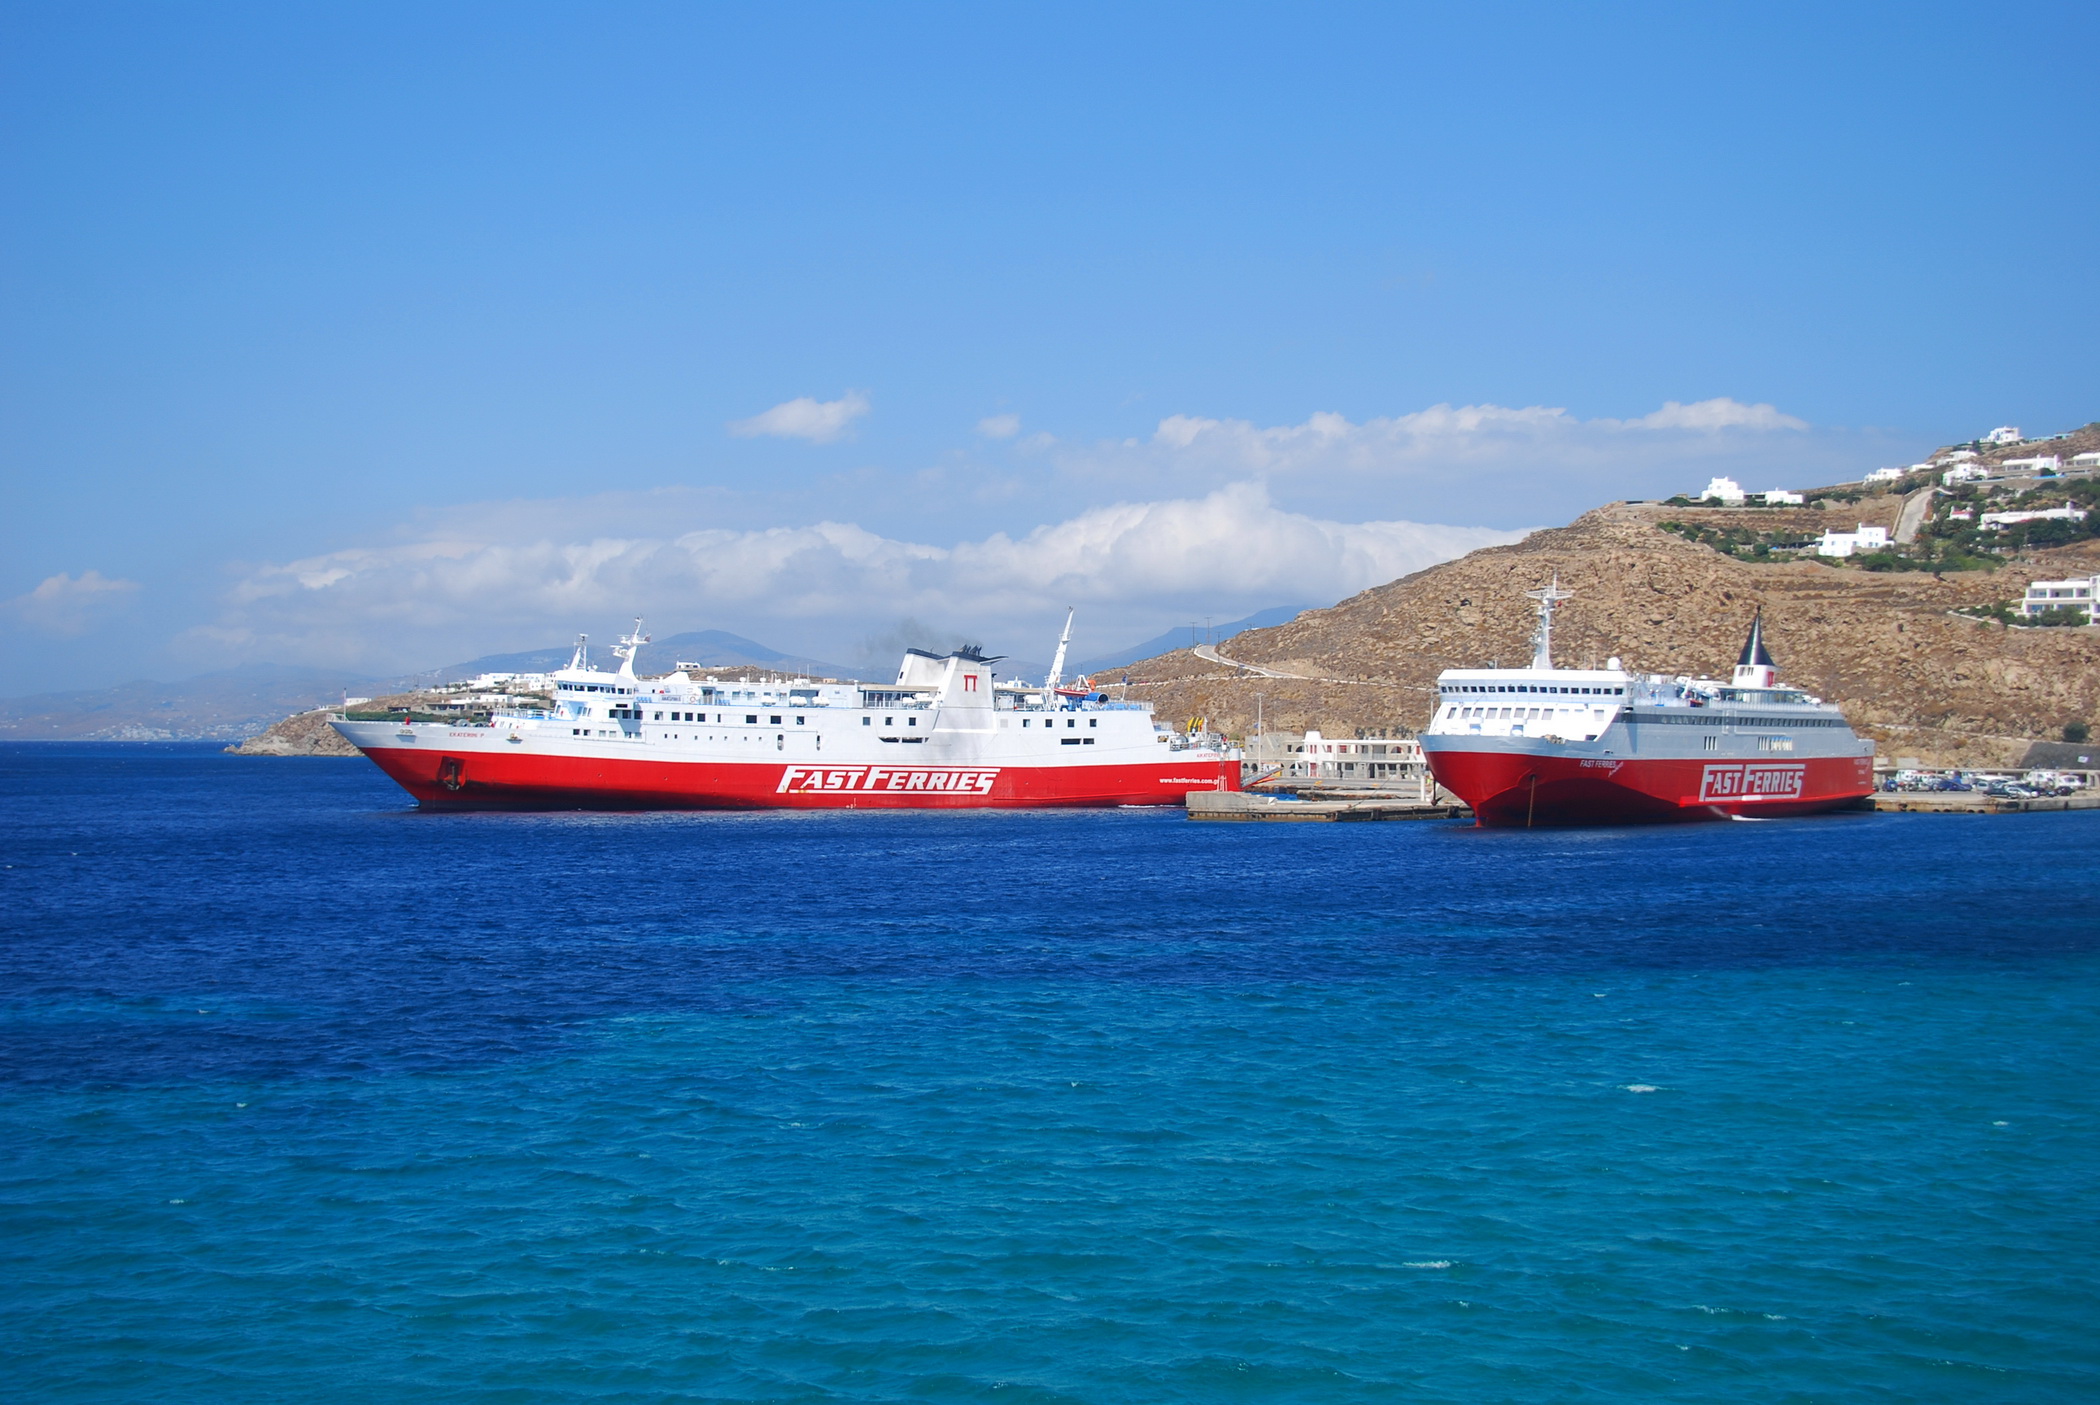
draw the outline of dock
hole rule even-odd
[[[1252,792],[1190,792],[1186,797],[1187,819],[1204,821],[1357,822],[1403,820],[1470,819],[1472,811],[1460,803],[1435,804],[1396,795],[1364,795],[1308,790],[1299,795]],[[2100,795],[2023,798],[1994,796],[1980,792],[1877,792],[1859,806],[1883,813],[1962,814],[2011,814],[2100,809]]]
[[[1426,803],[1418,799],[1388,794],[1347,795],[1333,791],[1307,791],[1304,795],[1191,791],[1186,796],[1187,818],[1205,821],[1352,822],[1471,818],[1471,810],[1464,805]]]
[[[1979,792],[1877,792],[1870,798],[1875,812],[1894,813],[1978,814],[2010,814],[2100,809],[2100,795],[2022,798],[1995,796]]]

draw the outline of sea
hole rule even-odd
[[[2100,812],[2001,817],[1866,815],[1653,828],[1485,832],[1460,823],[1194,825],[1175,812],[426,814],[362,759],[231,758],[201,744],[5,745],[0,762],[0,1394],[13,1401],[326,1402],[2088,1402],[2100,1397]]]

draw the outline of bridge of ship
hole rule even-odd
[[[1568,670],[1491,670],[1472,673],[1449,671],[1439,677],[1438,713],[1431,732],[1595,741],[1616,719],[1634,725],[1666,723],[1724,728],[1840,728],[1847,725],[1837,712],[1797,689],[1741,687],[1704,679]],[[1790,750],[1792,744],[1776,736],[1763,749]]]
[[[1625,674],[1610,670],[1518,670],[1448,671],[1440,676],[1438,710],[1430,732],[1545,737],[1567,740],[1595,740],[1624,705],[1629,681]]]

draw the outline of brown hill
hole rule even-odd
[[[340,707],[299,713],[278,721],[261,733],[224,749],[231,754],[249,756],[354,756],[360,753],[329,724],[329,718],[340,713]]]
[[[1557,618],[1555,655],[1564,666],[1600,665],[1613,654],[1643,672],[1726,675],[1755,610],[1764,609],[1768,639],[1786,678],[1838,703],[1886,755],[1937,764],[2016,765],[2031,740],[2056,738],[2065,723],[2100,715],[2100,631],[2074,628],[2015,629],[1949,612],[2018,598],[2030,579],[2100,572],[2096,543],[2032,553],[1990,573],[1872,572],[1810,560],[1750,564],[1658,528],[1658,521],[1742,521],[1725,509],[1700,510],[1625,503],[1592,511],[1572,524],[1419,572],[1275,628],[1247,631],[1218,647],[1223,658],[1299,677],[1253,677],[1182,650],[1131,666],[1129,696],[1155,702],[1164,720],[1200,717],[1235,735],[1250,731],[1258,708],[1270,729],[1324,728],[1330,735],[1426,724],[1435,675],[1444,667],[1525,663],[1535,614],[1524,594],[1556,576],[1576,597]],[[1901,499],[1880,497],[1852,506],[1759,513],[1759,523],[1818,531],[1834,520],[1892,524]]]

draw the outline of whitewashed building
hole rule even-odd
[[[1948,469],[1940,475],[1943,485],[1952,485],[1964,482],[1982,481],[1990,476],[1989,468],[1979,464],[1962,463]]]
[[[1717,501],[1725,505],[1740,506],[1746,501],[1747,495],[1736,481],[1728,477],[1716,476],[1699,495],[1699,501]]]
[[[2083,612],[2088,626],[2094,622],[2094,602],[2100,595],[2100,576],[2031,582],[2017,610],[2022,616],[2032,617],[2051,609],[2075,609]]]
[[[1787,491],[1780,488],[1764,492],[1760,496],[1767,505],[1801,505],[1806,502],[1803,494]]]
[[[1862,481],[1866,483],[1889,482],[1901,479],[1909,470],[1899,467],[1882,467],[1867,474]]]
[[[2062,508],[1997,512],[1988,512],[1981,515],[1979,525],[1985,528],[1998,527],[2033,521],[2063,520],[2070,521],[2083,521],[2088,517],[2088,511],[2067,502]]]
[[[1267,733],[1248,739],[1247,759],[1279,779],[1382,787],[1424,787],[1425,798],[1430,781],[1418,740],[1408,736],[1331,738],[1314,729],[1303,734]]]
[[[1855,532],[1826,531],[1817,544],[1816,553],[1822,557],[1847,558],[1860,551],[1873,551],[1887,548],[1891,544],[1888,529],[1859,523]]]
[[[2100,451],[2093,451],[2075,455],[2068,461],[2071,468],[2078,469],[2100,469]]]
[[[1983,438],[1983,443],[1996,446],[2023,442],[2023,437],[2019,428],[2014,426],[2001,426],[1993,430]]]
[[[2062,465],[2060,456],[2051,454],[2003,460],[1999,466],[2003,469],[2011,471],[2055,472],[2060,471]]]

